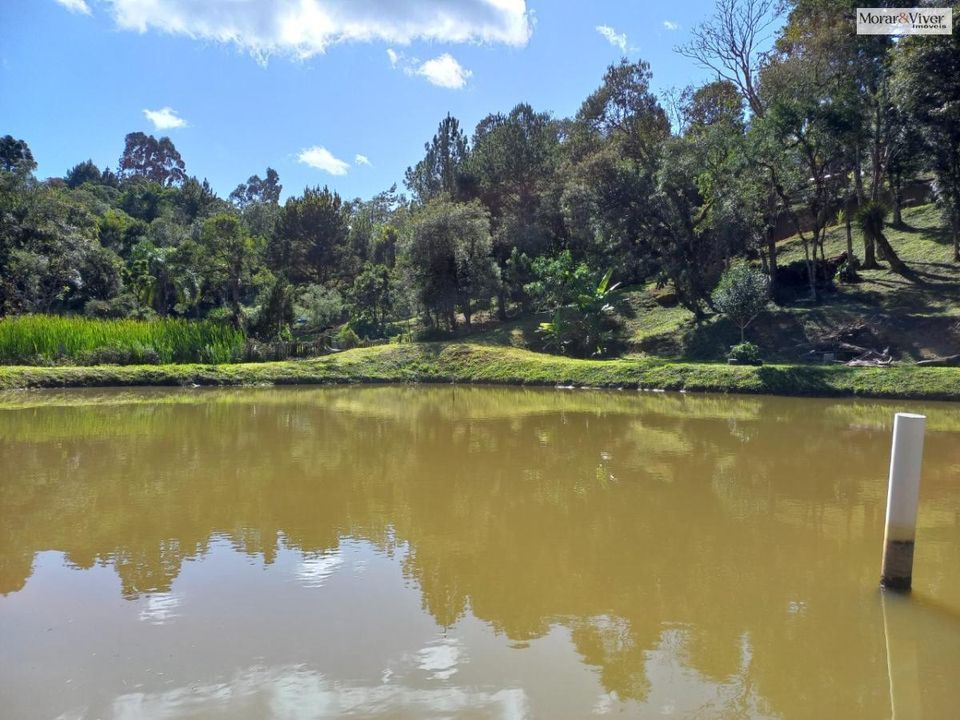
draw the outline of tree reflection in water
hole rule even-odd
[[[0,491],[0,590],[9,597],[25,588],[37,553],[56,549],[77,569],[106,565],[118,574],[124,598],[148,597],[147,617],[162,624],[188,609],[192,599],[178,594],[178,577],[189,560],[201,571],[214,553],[233,550],[268,570],[284,553],[297,553],[300,585],[317,591],[343,566],[343,543],[360,543],[399,565],[430,617],[443,629],[477,620],[516,647],[562,631],[608,694],[593,707],[597,713],[627,699],[688,712],[691,706],[715,716],[873,716],[889,710],[882,614],[876,589],[884,507],[891,404],[508,389],[502,388],[371,388],[18,395],[19,409],[0,409],[0,454],[4,476]],[[960,410],[932,404],[924,470],[917,590],[960,612],[960,498],[954,481],[960,469]],[[415,661],[441,681],[455,677],[462,647],[450,638],[422,649]],[[249,667],[229,682],[243,684],[279,671],[282,681],[329,693],[329,681],[301,670]],[[959,623],[946,619],[930,627],[952,651],[936,651],[936,662],[960,663]],[[464,707],[528,707],[506,690],[461,697]],[[935,672],[922,702],[935,709],[958,700],[957,690]],[[669,681],[704,696],[677,700],[657,695]]]

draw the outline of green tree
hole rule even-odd
[[[849,217],[852,211],[849,194],[851,180],[857,205],[878,201],[889,174],[889,163],[893,145],[895,114],[890,103],[888,52],[894,42],[890,36],[857,36],[854,17],[858,3],[854,0],[793,0],[787,22],[776,43],[774,56],[761,75],[765,89],[777,96],[782,109],[784,102],[801,111],[797,121],[809,123],[808,132],[796,132],[800,183],[782,182],[779,186],[790,189],[790,202],[805,202],[816,226],[821,220],[813,205],[820,206],[823,216],[832,218],[842,197]],[[877,268],[875,247],[872,237],[864,236],[863,268]],[[822,245],[815,226],[813,230],[811,268]],[[789,210],[788,200],[783,200],[785,210]],[[780,157],[771,166],[784,162]]]
[[[656,269],[651,243],[656,227],[654,198],[663,145],[670,136],[670,125],[667,115],[650,89],[651,72],[648,63],[623,61],[607,69],[600,87],[585,100],[568,130],[564,147],[569,170],[563,192],[565,221],[576,219],[578,224],[566,228],[567,237],[584,239],[580,242],[594,247],[594,265],[617,265],[626,281],[640,282]]]
[[[312,282],[323,284],[340,272],[339,262],[346,246],[349,232],[344,205],[339,195],[325,187],[307,188],[301,197],[289,198],[280,213],[267,250],[272,269],[285,273],[293,283]]]
[[[250,236],[238,217],[234,214],[220,213],[209,218],[204,222],[201,234],[201,242],[208,259],[210,270],[210,285],[226,302],[230,307],[233,323],[238,327],[242,327],[242,302],[245,290],[251,287],[254,274],[260,259],[260,243]]]
[[[162,186],[172,186],[181,184],[186,178],[184,161],[169,137],[156,138],[141,132],[133,132],[126,136],[124,149],[119,161],[118,175],[123,179],[139,177]]]
[[[849,158],[847,140],[856,130],[861,106],[857,96],[853,93],[842,65],[831,62],[833,52],[817,36],[787,34],[778,41],[778,50],[764,69],[761,78],[761,89],[767,106],[764,116],[755,122],[754,140],[769,151],[761,159],[771,174],[772,183],[780,199],[783,210],[791,218],[804,248],[811,299],[819,298],[816,268],[818,253],[824,259],[824,229],[835,218],[837,202],[845,190]],[[805,206],[809,229],[796,208]]]
[[[713,293],[713,301],[717,308],[739,328],[741,343],[744,342],[745,330],[766,308],[770,298],[769,287],[769,278],[763,273],[744,263],[736,263],[724,271]]]
[[[83,286],[81,270],[89,253],[98,247],[96,219],[82,204],[75,202],[66,189],[41,185],[29,185],[22,190],[12,216],[4,219],[0,251],[2,292],[5,312],[50,312],[64,309]]]
[[[27,176],[35,170],[36,164],[31,151],[25,140],[15,138],[10,135],[5,135],[0,140],[0,172],[11,173],[22,176]]]
[[[148,224],[172,210],[172,191],[159,184],[144,180],[126,182],[118,199],[117,204],[125,213]]]
[[[188,224],[218,212],[225,212],[230,206],[217,196],[209,182],[205,179],[201,182],[195,177],[190,177],[185,180],[177,191],[172,194],[172,204],[183,216],[184,223]]]
[[[531,279],[517,272],[509,272],[508,264],[515,251],[531,257],[550,251],[555,242],[560,223],[559,206],[553,193],[557,185],[557,169],[560,127],[547,113],[536,113],[530,105],[523,103],[513,108],[509,114],[490,115],[480,121],[474,134],[472,153],[468,164],[472,187],[490,213],[495,257],[503,280],[498,297],[498,309],[501,319],[506,317],[506,299],[523,300],[523,285]]]
[[[704,316],[704,305],[711,305],[710,290],[726,259],[763,243],[761,212],[756,191],[756,179],[750,171],[745,148],[743,101],[733,84],[727,81],[716,81],[687,92],[681,109],[683,133],[664,142],[655,192],[650,210],[649,243],[654,254],[660,283],[671,282],[679,302],[699,319]]]
[[[105,303],[109,305],[110,301],[122,295],[124,291],[124,283],[125,267],[122,259],[114,251],[99,244],[93,244],[86,254],[80,267],[81,286],[75,295],[74,302],[76,306],[86,309],[90,302]]]
[[[425,144],[425,157],[414,166],[407,169],[405,175],[405,183],[418,203],[425,203],[443,194],[455,198],[459,196],[465,164],[469,154],[469,150],[467,138],[460,128],[459,121],[448,113],[440,123],[437,131],[431,141]]]
[[[170,246],[157,246],[148,239],[144,238],[132,249],[129,261],[130,286],[141,306],[148,314],[155,312],[163,316],[169,314],[177,303],[185,300],[184,276],[177,272],[176,264],[177,248]]]
[[[91,159],[80,163],[71,168],[64,177],[67,187],[76,188],[87,182],[94,183],[100,183],[102,180],[102,173],[95,163]]]
[[[394,308],[396,291],[393,274],[387,266],[367,263],[361,273],[355,278],[349,293],[351,308],[351,324],[357,326],[359,334],[371,337],[383,335],[388,319]]]
[[[282,191],[278,173],[272,168],[268,167],[265,173],[265,178],[261,179],[258,174],[253,175],[244,183],[240,183],[230,195],[229,200],[242,209],[252,204],[265,203],[275,205],[279,204],[280,195]]]
[[[309,284],[300,291],[294,306],[294,310],[299,322],[303,322],[309,331],[321,331],[339,323],[344,319],[345,311],[345,305],[341,294],[335,289],[329,288],[315,284]]]
[[[419,299],[426,311],[429,323],[456,329],[456,308],[463,313],[466,325],[470,327],[474,304],[490,297],[499,279],[497,268],[491,256],[492,246],[488,213],[479,203],[454,203],[443,199],[431,201],[415,215],[407,253],[407,258]]]
[[[290,327],[294,320],[294,304],[293,289],[286,277],[281,274],[274,276],[261,292],[259,303],[260,310],[255,328],[258,335],[268,340],[288,339],[290,335]]]
[[[576,262],[570,250],[565,250],[554,256],[543,256],[535,258],[531,264],[531,273],[535,279],[526,288],[527,293],[534,299],[540,309],[552,312],[575,301],[578,297],[591,291],[598,283],[597,275],[583,262]]]

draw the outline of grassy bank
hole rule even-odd
[[[467,344],[424,343],[361,348],[309,361],[208,365],[191,364],[132,366],[40,367],[13,366],[0,367],[0,388],[217,385],[449,382],[526,385],[565,385],[807,396],[849,396],[938,400],[960,400],[960,369],[906,366],[886,368],[851,368],[844,366],[769,365],[761,367],[735,367],[719,364],[672,363],[654,359],[578,360],[540,354],[515,348]]]

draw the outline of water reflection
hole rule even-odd
[[[418,652],[419,666],[421,670],[427,671],[432,679],[447,680],[457,673],[462,651],[459,639],[449,638],[445,637],[432,642]]]
[[[434,718],[459,716],[490,717],[506,720],[518,720],[527,716],[526,701],[522,689],[512,689],[493,692],[457,690],[424,690],[388,684],[373,686],[347,686],[332,682],[319,673],[297,666],[280,668],[253,667],[239,672],[229,682],[181,687],[154,693],[134,692],[117,697],[111,708],[112,716],[118,720],[139,720],[143,718],[161,720],[184,717],[230,718],[258,711],[262,716],[284,720],[345,716],[376,717],[388,710],[392,716]]]
[[[25,703],[30,689],[71,679],[76,667],[89,666],[79,690],[51,694],[50,708],[116,717],[244,716],[323,717],[344,714],[580,717],[615,712],[713,717],[885,716],[890,707],[883,615],[876,589],[890,420],[892,404],[464,388],[352,388],[315,390],[43,394],[16,395],[17,410],[0,410],[0,592],[2,695]],[[960,409],[931,404],[923,484],[915,594],[960,609]],[[922,620],[913,604],[901,613],[926,651],[923,704],[931,717],[960,700],[946,669],[960,664],[960,625],[954,619]],[[190,651],[193,662],[157,662],[163,652],[178,659]],[[44,622],[61,629],[38,645]],[[60,628],[65,613],[86,631]],[[115,647],[87,636],[106,632]],[[128,657],[126,642],[146,648]],[[31,656],[43,670],[22,665]]]
[[[174,593],[168,592],[166,593],[150,593],[141,598],[142,605],[139,616],[142,621],[160,625],[179,616],[178,609],[183,602],[183,595]]]
[[[296,575],[299,581],[304,587],[313,588],[319,588],[323,586],[326,579],[344,563],[339,552],[329,552],[304,557],[299,563],[296,571]]]

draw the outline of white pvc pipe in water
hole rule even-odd
[[[909,413],[897,413],[894,420],[893,439],[889,478],[882,574],[881,582],[884,586],[896,589],[907,590],[911,588],[914,547],[925,424],[926,416]]]

